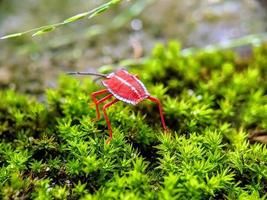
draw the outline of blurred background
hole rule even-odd
[[[178,0],[130,0],[123,3],[92,19],[84,19],[39,37],[32,38],[31,34],[19,38],[0,41],[0,88],[10,87],[22,92],[33,94],[41,94],[46,87],[54,87],[57,77],[65,72],[77,70],[84,71],[96,69],[101,65],[115,64],[122,60],[132,58],[137,59],[148,56],[154,45],[159,42],[165,42],[171,39],[180,41],[183,48],[194,47],[202,47],[218,43],[227,43],[229,40],[252,34],[265,33],[267,29],[267,0]],[[24,31],[33,28],[61,21],[73,15],[90,10],[107,1],[99,0],[37,0],[0,0],[0,36],[12,33]]]

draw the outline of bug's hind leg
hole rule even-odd
[[[91,97],[96,107],[96,109],[97,115],[95,120],[99,120],[100,118],[99,106],[98,106],[99,104],[98,99],[97,101],[96,96],[103,94],[108,93],[108,90],[106,89],[101,90],[96,92],[93,92],[91,95]]]
[[[112,105],[118,102],[119,101],[118,99],[114,99],[114,100],[108,103],[103,106],[103,111],[106,122],[108,127],[109,133],[109,139],[105,142],[108,144],[112,138],[112,130],[111,126],[110,121],[106,112],[106,109]]]
[[[162,106],[160,101],[158,101],[160,100],[154,97],[149,96],[148,99],[157,104],[158,106],[161,119],[162,125],[164,130],[167,131],[168,129],[166,126],[164,118]]]

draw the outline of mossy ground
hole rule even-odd
[[[59,81],[57,89],[47,89],[45,101],[41,103],[31,97],[19,94],[11,90],[1,90],[0,95],[0,181],[1,199],[105,199],[266,199],[267,186],[267,146],[260,143],[249,143],[248,136],[251,131],[267,129],[267,47],[263,45],[254,49],[252,58],[244,60],[231,51],[215,52],[200,52],[193,56],[184,57],[179,54],[179,45],[175,42],[170,42],[166,48],[159,44],[155,49],[150,59],[140,66],[132,66],[130,71],[139,75],[152,95],[161,99],[164,107],[166,122],[170,130],[169,134],[163,134],[157,107],[147,100],[135,107],[121,102],[108,109],[115,137],[108,146],[105,142],[108,136],[106,124],[103,118],[98,122],[92,121],[96,114],[89,94],[100,89],[100,86],[88,78],[82,78],[62,76]]]

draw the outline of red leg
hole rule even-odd
[[[97,115],[96,119],[99,119],[100,118],[100,114],[98,104],[100,103],[96,103],[99,101],[96,99],[96,96],[103,94],[108,93],[108,90],[107,89],[103,89],[103,90],[98,91],[91,94],[91,97],[95,104],[96,108]]]
[[[95,103],[96,105],[96,109],[98,112],[97,116],[95,120],[96,121],[100,119],[99,108],[99,104],[107,100],[108,99],[112,98],[113,96],[114,95],[110,94],[108,95],[103,98],[99,100]]]
[[[112,130],[110,122],[107,114],[106,113],[106,109],[120,100],[116,99],[114,99],[114,100],[108,103],[103,106],[103,111],[106,122],[108,126],[109,134],[109,138],[106,143],[109,143],[112,138]]]
[[[165,131],[167,131],[168,130],[166,126],[163,114],[163,111],[161,103],[158,99],[150,96],[147,98],[153,102],[155,102],[158,106],[160,114],[162,125]]]

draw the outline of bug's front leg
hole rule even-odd
[[[109,133],[109,139],[105,142],[108,144],[112,138],[112,130],[111,126],[110,121],[106,112],[106,109],[112,105],[118,102],[119,101],[118,99],[114,99],[114,100],[104,105],[103,108],[104,117],[106,121],[108,127]]]
[[[100,117],[99,106],[98,106],[99,104],[98,99],[97,101],[96,96],[101,95],[109,92],[108,91],[107,89],[106,89],[105,89],[95,92],[92,93],[91,96],[92,99],[95,104],[96,108],[97,115],[96,120],[100,119]]]
[[[110,94],[101,99],[96,102],[96,109],[99,110],[99,104],[100,104],[105,101],[113,97],[113,96],[114,95]],[[94,120],[97,121],[100,119],[100,115],[99,112],[97,116]]]

